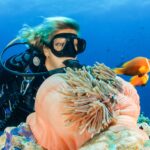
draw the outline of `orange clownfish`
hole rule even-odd
[[[126,75],[133,76],[130,80],[131,84],[133,84],[135,86],[140,86],[145,85],[148,81],[149,77],[148,73],[150,72],[150,60],[148,58],[142,57],[137,57],[127,62],[122,65],[122,68],[115,68],[114,71],[116,74],[122,74]]]

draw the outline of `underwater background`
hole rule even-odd
[[[81,63],[88,65],[93,65],[96,61],[104,63],[108,66],[112,68],[118,67],[123,63],[133,58],[138,56],[142,56],[150,58],[150,0],[86,0],[31,0],[22,0],[18,1],[6,0],[4,1],[0,0],[0,50],[2,50],[12,39],[16,37],[20,28],[22,28],[23,24],[27,24],[31,26],[34,26],[42,22],[43,17],[59,16],[63,16],[70,17],[78,21],[80,25],[81,29],[81,37],[85,38],[87,42],[87,47],[85,52],[78,57]],[[140,96],[141,110],[146,116],[150,117],[150,81],[148,81],[147,85],[140,87],[136,87]],[[14,49],[10,49],[7,53],[8,58],[16,52],[21,52],[21,48],[18,47]],[[124,76],[120,76],[127,80],[130,78]]]

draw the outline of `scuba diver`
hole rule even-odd
[[[43,23],[35,27],[25,26],[21,29],[19,34],[16,39],[10,42],[2,52],[0,56],[0,62],[1,60],[0,69],[0,130],[2,130],[8,126],[16,126],[21,122],[25,122],[26,118],[30,113],[34,111],[34,107],[35,97],[37,91],[39,87],[46,78],[54,74],[59,73],[64,73],[66,67],[79,68],[83,66],[79,62],[76,58],[77,55],[85,50],[86,44],[86,40],[79,38],[79,25],[73,19],[65,17],[50,17],[44,19]],[[19,54],[13,56],[9,58],[4,62],[2,58],[5,52],[10,49],[19,45],[24,45],[28,47],[25,51]],[[17,41],[23,41],[18,43]]]

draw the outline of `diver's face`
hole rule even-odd
[[[70,57],[75,58],[78,54],[83,52],[85,49],[86,45],[86,41],[83,39],[79,37],[78,36],[76,31],[72,29],[63,29],[58,31],[52,36],[51,37],[50,42],[47,43],[47,45],[50,49],[53,54],[58,57]]]
[[[55,56],[60,57],[70,57],[75,58],[78,53],[80,53],[81,45],[82,44],[84,46],[83,40],[78,37],[77,32],[76,30],[72,29],[63,29],[59,30],[53,34],[49,40],[51,41],[47,44],[50,49],[50,50]]]
[[[62,62],[68,59],[75,59],[77,58],[69,57],[58,57],[52,53],[52,51],[50,47],[44,47],[43,52],[44,50],[44,54],[46,57],[45,65],[47,69],[47,70],[51,70],[57,68],[62,67],[65,65]],[[50,39],[51,42],[52,38],[58,34],[69,33],[77,35],[77,32],[75,30],[71,29],[63,29],[59,30],[52,35]],[[58,52],[62,50],[63,45],[65,41],[62,40],[64,39],[59,38],[57,39],[56,39],[53,46],[55,47],[53,48],[56,48]]]
[[[72,34],[73,34],[77,35],[77,31],[73,29],[68,29],[70,28],[66,29],[61,29],[57,31],[51,36],[49,40],[51,41],[53,38],[54,37],[59,34],[64,34],[62,33],[67,34],[69,34],[67,33]],[[53,47],[57,49],[57,51],[61,51],[65,42],[64,39],[65,38],[58,38],[56,39],[55,39],[53,44],[55,44],[52,46],[55,46]],[[76,39],[74,44],[77,44]],[[51,49],[49,46],[50,50],[49,53],[51,50]]]
[[[51,42],[47,43],[46,47],[44,47],[44,53],[46,57],[46,67],[49,69],[51,69],[53,65],[53,69],[57,67],[62,67],[64,65],[63,62],[68,59],[76,59],[77,54],[78,54],[84,51],[86,45],[86,41],[85,40],[78,37],[78,34],[76,30],[72,29],[61,29],[54,33],[49,40]],[[49,65],[51,67],[47,67]]]

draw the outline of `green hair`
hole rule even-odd
[[[31,41],[36,41],[36,46],[41,45],[40,41],[48,42],[51,36],[57,31],[61,29],[74,29],[78,34],[79,30],[79,26],[78,23],[74,20],[70,18],[64,17],[47,17],[49,18],[44,18],[43,22],[40,24],[34,27],[31,27],[27,25],[23,25],[25,26],[19,31],[19,35],[18,36],[20,40],[26,42],[31,43]]]

